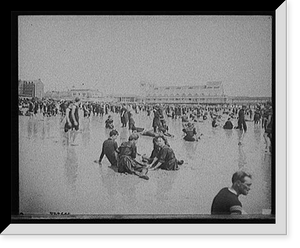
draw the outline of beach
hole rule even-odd
[[[165,118],[170,131],[175,137],[169,137],[168,141],[177,158],[185,161],[178,171],[157,170],[148,172],[149,180],[145,180],[133,175],[117,173],[110,165],[108,160],[104,158],[101,165],[94,162],[100,155],[103,141],[109,137],[109,130],[104,128],[107,115],[101,116],[80,117],[80,130],[76,139],[78,145],[72,146],[68,143],[67,136],[63,129],[64,121],[60,115],[47,117],[38,114],[36,117],[19,116],[19,212],[25,214],[97,214],[101,215],[128,214],[210,214],[212,200],[221,188],[231,186],[231,175],[237,170],[243,168],[251,172],[253,176],[253,182],[249,195],[240,197],[244,210],[250,214],[262,214],[271,209],[272,182],[271,177],[271,163],[272,155],[264,150],[265,145],[261,125],[255,125],[253,121],[247,121],[248,129],[243,139],[242,145],[238,145],[239,139],[237,129],[225,130],[220,127],[212,128],[210,119],[194,123],[198,134],[203,134],[198,142],[183,141],[182,123],[180,119]],[[120,127],[120,115],[116,113],[109,113],[113,118],[115,127],[120,134],[116,141],[119,145],[128,139],[129,133],[128,127]],[[152,138],[140,135],[137,145],[138,153],[150,155],[153,147]],[[136,126],[151,129],[152,117],[147,116],[145,111],[134,115]],[[224,115],[219,125],[223,125],[228,116]],[[235,126],[237,120],[232,120]]]

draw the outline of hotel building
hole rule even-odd
[[[145,101],[147,103],[160,104],[158,103],[179,104],[217,104],[226,103],[227,98],[224,94],[224,90],[222,82],[216,81],[218,82],[208,82],[204,84],[200,85],[186,86],[157,86],[153,84],[143,83],[140,84],[141,91],[144,93]]]
[[[19,80],[18,83],[18,95],[21,97],[30,97],[43,98],[44,96],[44,85],[40,79],[31,81],[25,80]]]

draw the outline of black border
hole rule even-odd
[[[275,86],[276,73],[275,72],[276,49],[275,38],[275,20],[276,22],[275,10],[285,1],[274,1],[267,6],[262,6],[259,4],[249,6],[240,0],[236,3],[232,1],[233,7],[226,2],[226,6],[212,4],[210,8],[206,6],[206,10],[198,11],[12,11],[11,14],[11,179],[11,192],[10,199],[11,207],[9,217],[5,220],[10,222],[6,223],[2,222],[1,232],[11,223],[42,224],[58,223],[62,224],[91,223],[100,224],[104,223],[111,224],[127,224],[131,223],[148,224],[219,224],[246,224],[250,223],[257,224],[275,224],[276,220],[275,215],[276,211],[275,207],[276,203],[275,194],[275,178],[276,174],[275,169],[275,146],[276,142],[275,131],[275,121],[273,130],[274,142],[272,153],[272,214],[270,218],[263,218],[256,216],[249,218],[221,218],[216,219],[206,215],[200,215],[186,216],[183,218],[167,218],[163,217],[155,218],[128,218],[116,215],[115,218],[109,219],[102,216],[98,218],[94,216],[86,218],[86,215],[82,218],[74,216],[69,218],[54,217],[50,219],[44,216],[36,217],[19,215],[19,175],[18,171],[19,167],[18,126],[18,91],[17,87],[18,75],[18,16],[27,15],[267,15],[272,16],[272,97],[274,117],[276,121],[276,114],[275,105],[276,101]]]

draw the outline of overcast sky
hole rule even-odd
[[[227,95],[234,96],[271,96],[272,86],[272,21],[270,16],[209,16],[193,15],[171,16],[117,16],[19,16],[19,29],[18,36],[19,52],[19,80],[30,80],[41,79],[45,86],[45,91],[52,90],[68,90],[73,86],[98,89],[105,93],[139,93],[138,88],[140,82],[147,82],[159,85],[192,85],[203,84],[209,81],[222,81]]]

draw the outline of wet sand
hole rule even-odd
[[[260,125],[255,126],[253,122],[247,122],[248,130],[240,147],[238,143],[238,130],[224,130],[220,128],[212,129],[210,119],[195,124],[198,132],[204,134],[198,142],[188,142],[183,140],[182,125],[181,120],[166,119],[170,133],[176,135],[168,140],[175,153],[177,158],[185,161],[178,171],[168,171],[160,170],[148,172],[149,180],[145,180],[133,175],[119,174],[111,168],[108,160],[104,158],[101,166],[93,161],[99,158],[103,142],[108,136],[109,131],[104,128],[107,115],[102,117],[94,116],[87,118],[81,118],[80,125],[81,129],[77,137],[78,146],[72,146],[68,144],[67,136],[63,130],[64,120],[61,121],[61,116],[51,117],[44,117],[40,116],[31,118],[24,116],[19,116],[19,172],[20,212],[27,214],[49,214],[53,212],[76,214],[210,214],[210,209],[213,198],[222,187],[231,186],[231,175],[240,168],[244,167],[253,174],[253,183],[248,196],[239,196],[246,212],[250,214],[261,214],[264,209],[271,209],[271,154],[265,154],[263,132]],[[150,155],[152,148],[152,137],[140,136],[137,145],[139,153]],[[114,124],[120,135],[117,140],[118,144],[126,140],[129,134],[128,127],[121,129],[119,114],[109,113],[113,116]],[[147,117],[145,111],[134,115],[136,126],[151,129],[152,117]]]

